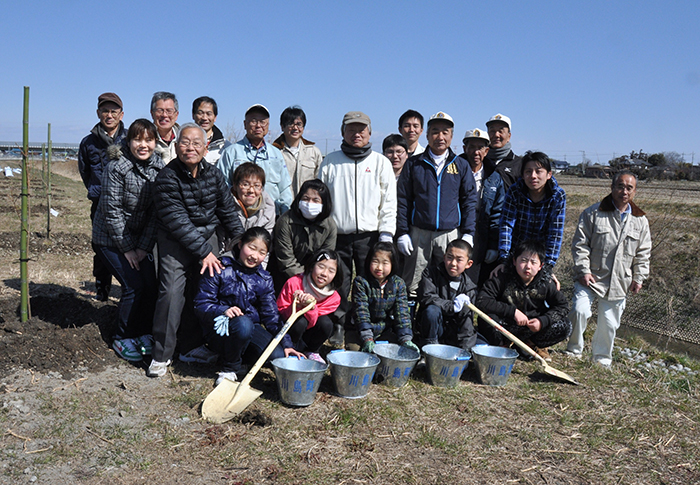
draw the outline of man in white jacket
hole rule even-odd
[[[371,123],[369,116],[361,112],[356,111],[345,114],[341,127],[342,140],[341,149],[326,156],[319,168],[318,178],[328,186],[333,202],[332,215],[337,226],[337,241],[336,248],[342,265],[343,279],[339,292],[342,299],[341,305],[335,314],[336,320],[335,330],[330,340],[335,345],[343,345],[343,319],[351,307],[347,299],[352,281],[353,261],[356,275],[363,276],[367,254],[377,241],[391,242],[395,231],[397,204],[395,179],[391,163],[385,156],[370,149]]]
[[[574,264],[574,290],[573,305],[569,317],[573,325],[573,332],[567,347],[567,354],[580,358],[584,344],[583,336],[594,299],[598,298],[598,312],[597,327],[591,341],[592,361],[604,367],[611,367],[614,339],[625,307],[627,293],[637,294],[641,289],[643,282],[648,277],[651,246],[649,226],[645,213],[632,202],[636,190],[637,180],[635,175],[628,171],[622,171],[613,177],[611,194],[585,210],[581,215],[572,242],[572,252]]]

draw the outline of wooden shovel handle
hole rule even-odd
[[[499,324],[486,314],[471,303],[467,306],[481,318],[491,325],[513,342],[524,351],[535,358],[545,366],[547,366],[546,361],[529,346],[523,342],[514,335]]]
[[[297,319],[315,306],[316,302],[313,301],[303,308],[297,311],[296,308],[296,299],[294,298],[292,306],[292,313],[287,321],[263,352],[259,358],[243,380],[239,388],[244,388],[248,386],[257,372],[258,372],[267,359]]]

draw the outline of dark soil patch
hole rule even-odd
[[[91,236],[84,234],[73,234],[60,232],[52,233],[50,239],[47,239],[44,234],[34,232],[30,234],[28,250],[30,254],[41,254],[48,253],[70,255],[92,252],[91,245]],[[0,232],[0,251],[5,250],[14,250],[19,251],[19,235],[17,231],[12,232]]]
[[[116,305],[89,300],[77,294],[72,290],[59,290],[53,295],[34,296],[30,299],[31,319],[20,324],[18,298],[7,298],[0,300],[0,353],[3,357],[0,361],[0,375],[9,375],[13,369],[22,368],[34,370],[44,373],[56,372],[69,379],[75,371],[81,368],[94,372],[98,372],[107,366],[116,364],[118,360],[107,344],[116,315]]]

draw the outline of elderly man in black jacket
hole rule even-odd
[[[201,266],[199,273],[220,273],[223,268],[216,254],[217,249],[208,242],[220,223],[228,236],[235,238],[241,235],[243,231],[240,221],[234,210],[234,201],[222,174],[217,168],[203,161],[207,144],[206,132],[194,123],[189,123],[182,126],[177,138],[176,147],[177,158],[162,169],[156,180],[155,203],[158,217],[159,293],[155,311],[153,330],[154,339],[153,360],[148,370],[148,376],[159,377],[164,375],[175,351],[176,337],[185,301],[186,272]]]

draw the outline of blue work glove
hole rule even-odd
[[[214,327],[217,334],[221,336],[229,336],[229,318],[225,315],[220,315],[214,319]]]
[[[361,350],[362,352],[373,353],[375,348],[375,341],[371,339],[365,341],[363,345]]]
[[[470,299],[467,295],[463,294],[458,294],[460,295],[457,295],[454,301],[454,311],[455,313],[459,313],[462,309],[465,305],[466,306],[470,304]]]
[[[410,340],[409,340],[405,342],[401,345],[403,346],[416,351],[419,352],[421,352],[420,351],[416,344],[414,343]]]

